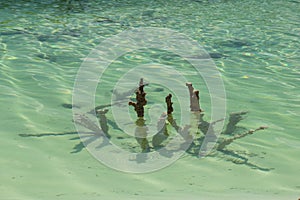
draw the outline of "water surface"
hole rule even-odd
[[[223,198],[228,199],[296,199],[300,197],[299,168],[300,137],[299,133],[300,95],[299,91],[300,7],[300,1],[267,0],[263,1],[207,1],[179,0],[171,1],[73,1],[69,4],[63,1],[8,1],[0,3],[0,38],[1,144],[0,162],[1,170],[0,199],[100,199],[168,199],[172,198],[209,199]],[[222,76],[226,88],[228,113],[243,110],[250,111],[248,117],[239,124],[248,129],[266,125],[268,129],[237,141],[228,147],[235,153],[256,166],[232,162],[232,155],[220,153],[200,160],[188,153],[171,166],[153,173],[138,175],[118,172],[103,165],[92,157],[86,149],[82,148],[72,121],[72,110],[64,107],[72,102],[72,91],[76,74],[83,60],[93,48],[100,44],[104,39],[129,29],[138,27],[152,27],[169,28],[185,34],[200,44],[209,52]],[[150,60],[176,66],[176,57],[169,58],[157,53],[124,55],[115,65],[120,68],[133,64],[146,63]],[[107,103],[102,97],[111,95],[110,80],[112,84],[123,72],[119,70],[107,74],[106,87],[98,88],[101,92],[97,97],[103,104]],[[201,103],[209,116],[210,104],[206,87],[199,82],[194,82],[195,87],[203,91]],[[161,94],[153,92],[152,101],[159,100]],[[191,77],[191,81],[198,79]]]

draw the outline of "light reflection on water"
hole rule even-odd
[[[94,172],[85,171],[90,164],[96,169],[100,164],[91,159],[85,153],[69,154],[78,143],[78,138],[73,140],[73,134],[34,138],[22,138],[17,134],[74,133],[71,111],[60,105],[71,103],[73,85],[75,76],[82,61],[88,54],[90,50],[106,38],[132,27],[166,27],[183,33],[197,41],[209,52],[223,77],[227,95],[228,112],[250,110],[249,116],[241,125],[247,128],[255,128],[261,125],[270,126],[267,131],[250,136],[232,146],[236,151],[240,151],[259,165],[274,168],[264,176],[265,183],[249,184],[235,178],[241,174],[251,181],[261,176],[262,172],[240,165],[233,165],[224,158],[208,158],[205,164],[202,159],[200,167],[198,160],[187,156],[174,165],[155,175],[144,175],[149,179],[141,185],[160,191],[162,186],[161,177],[172,180],[175,168],[184,177],[190,180],[203,171],[214,174],[216,169],[233,169],[233,173],[228,170],[222,178],[230,181],[220,186],[225,191],[229,188],[238,188],[227,193],[235,192],[240,195],[248,189],[249,193],[270,196],[282,189],[278,197],[295,194],[300,185],[297,183],[299,142],[298,127],[300,110],[299,105],[299,65],[300,17],[298,12],[300,5],[299,1],[266,1],[262,2],[230,1],[190,1],[80,1],[72,1],[71,5],[63,1],[30,2],[26,1],[12,2],[8,1],[0,3],[0,46],[1,122],[4,152],[1,161],[4,171],[11,172],[0,176],[7,185],[0,185],[1,190],[6,198],[21,198],[41,196],[47,198],[63,193],[58,186],[51,190],[45,187],[40,194],[30,188],[40,184],[47,186],[54,184],[41,181],[40,177],[47,179],[46,171],[50,170],[54,181],[62,176],[62,186],[67,196],[78,188],[90,187],[88,195],[92,198],[92,192],[98,191],[89,181],[96,183],[102,182],[92,176]],[[140,52],[135,54],[128,54],[113,63],[118,70],[107,74],[103,90],[96,98],[107,104],[110,100],[103,101],[102,97],[111,95],[110,81],[115,80],[122,74],[123,65],[143,64],[154,61],[163,64],[186,67],[185,62],[176,57],[158,52],[152,54]],[[164,190],[170,194],[182,188],[194,195],[200,194],[197,180],[193,185],[177,177],[178,183],[169,182]],[[202,92],[202,104],[208,108],[209,100],[207,89],[202,83],[194,83]],[[219,191],[214,187],[219,183],[202,177],[208,183],[201,186],[204,192]],[[122,184],[117,184],[115,190],[126,198],[131,191],[121,193]],[[42,162],[63,168],[63,170],[51,170]],[[115,174],[102,167],[106,174],[102,177],[107,179]],[[193,71],[185,70],[184,74],[195,80]],[[83,170],[78,159],[88,160]],[[132,176],[119,176],[123,183]],[[10,168],[7,164],[12,160],[18,160]],[[14,145],[21,147],[26,146],[26,150],[14,149]],[[22,185],[13,181],[21,176]],[[24,177],[29,174],[31,178],[24,182]],[[147,196],[150,192],[145,191],[143,197]],[[23,164],[32,168],[22,168]],[[104,188],[110,190],[113,185]],[[252,153],[260,155],[251,157]],[[102,191],[105,196],[110,194]],[[77,150],[83,147],[77,146]]]

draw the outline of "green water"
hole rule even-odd
[[[63,1],[8,1],[0,3],[0,101],[1,150],[0,155],[0,199],[116,199],[180,199],[184,198],[197,199],[298,199],[300,195],[300,138],[299,133],[300,95],[299,91],[300,79],[300,1],[267,0],[263,1],[198,1],[188,0],[182,1],[92,1],[73,1],[69,4]],[[244,110],[250,111],[248,117],[239,124],[248,129],[266,125],[268,129],[234,142],[229,148],[256,166],[233,163],[229,155],[220,153],[200,160],[195,156],[187,154],[170,166],[153,173],[141,174],[129,174],[116,171],[105,166],[91,156],[87,150],[81,147],[72,119],[72,111],[61,104],[72,104],[72,92],[76,74],[82,62],[91,50],[107,38],[128,29],[139,27],[154,27],[167,28],[183,33],[199,43],[210,53],[223,79],[226,91],[227,113]],[[104,97],[112,95],[110,86],[122,73],[122,66],[137,63],[145,63],[152,57],[155,61],[174,66],[179,65],[175,58],[168,59],[158,53],[154,55],[135,53],[122,57],[116,64],[121,70],[108,74],[107,79],[96,98],[105,104],[111,100]],[[198,82],[194,86],[202,91],[201,104],[209,116],[210,107],[208,93],[205,86]],[[152,101],[160,99],[160,93],[153,92],[152,97],[148,94]],[[27,134],[34,135],[29,137],[21,137]],[[191,76],[191,81],[198,79]]]

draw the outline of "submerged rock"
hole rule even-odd
[[[164,88],[160,87],[156,88],[152,91],[155,92],[163,92],[164,90]]]
[[[80,107],[72,104],[67,103],[63,103],[62,105],[61,103],[61,106],[68,109],[72,109],[73,107],[78,108]]]
[[[240,48],[246,46],[250,46],[254,45],[250,42],[245,40],[237,39],[231,39],[221,42],[222,47],[223,46],[236,48]]]
[[[99,23],[115,23],[115,21],[107,17],[99,17],[95,19],[94,22]]]
[[[224,58],[228,57],[225,55],[220,53],[214,52],[210,53],[209,52],[210,57],[214,59]]]

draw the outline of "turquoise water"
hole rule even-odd
[[[299,166],[300,138],[299,133],[300,95],[299,91],[300,79],[300,13],[300,2],[296,0],[292,1],[217,1],[80,1],[67,2],[55,0],[40,2],[36,1],[0,2],[0,67],[1,115],[0,199],[113,199],[117,198],[128,199],[218,199],[298,199],[300,195],[300,173]],[[192,154],[187,154],[170,166],[153,173],[141,174],[129,174],[116,171],[105,166],[91,156],[87,150],[82,147],[72,120],[72,110],[62,106],[71,104],[73,87],[77,72],[82,62],[89,52],[107,38],[128,29],[139,27],[151,27],[168,28],[184,34],[196,41],[209,52],[222,76],[226,91],[227,113],[245,110],[249,111],[248,117],[238,124],[247,129],[256,128],[263,125],[270,128],[234,142],[228,148],[240,158],[248,159],[246,163],[233,162],[238,158],[228,154],[219,152],[200,160]],[[159,51],[152,55],[138,52],[126,55],[113,65],[122,70],[107,74],[103,87],[97,89],[96,101],[106,104],[111,100],[104,97],[111,95],[111,85],[121,76],[123,66],[146,63],[151,59],[164,64],[179,66],[181,62],[175,57],[169,58]],[[196,77],[190,76],[190,80],[201,92],[201,104],[209,117],[210,103],[206,87],[197,81]],[[148,95],[151,101],[160,100],[159,86],[149,87],[149,92],[153,90],[153,95]],[[121,140],[111,139],[117,143]]]

